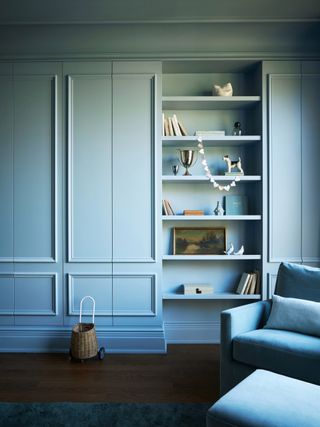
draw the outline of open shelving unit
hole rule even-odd
[[[192,301],[203,300],[217,301],[214,306],[219,310],[219,301],[230,302],[233,307],[236,301],[255,300],[262,298],[260,294],[240,295],[234,293],[243,271],[261,270],[262,262],[262,187],[261,70],[257,64],[225,60],[224,63],[212,61],[171,61],[164,65],[162,107],[165,117],[176,115],[188,132],[188,136],[162,136],[162,198],[170,201],[176,215],[162,215],[163,241],[163,301],[188,300]],[[173,255],[173,231],[174,227],[225,227],[228,245],[232,242],[237,249],[244,244],[245,250],[244,255]],[[190,149],[198,151],[199,136],[195,136],[195,131],[223,130],[225,135],[203,135],[202,139],[209,168],[214,180],[223,186],[233,181],[235,176],[225,176],[226,165],[222,158],[227,153],[232,160],[241,157],[244,173],[228,193],[214,189],[199,160],[190,168],[191,176],[183,176],[184,169],[180,164],[177,176],[172,173],[173,164],[179,165],[179,149]],[[242,215],[214,215],[213,211],[218,201],[225,207],[224,196],[231,194],[245,196],[248,201],[248,212]],[[182,283],[211,283],[216,291],[212,295],[185,295],[179,292]],[[229,81],[233,84],[234,96],[230,97],[211,96],[213,83],[223,84]],[[233,126],[236,121],[240,121],[243,131],[242,135],[233,135]],[[204,210],[204,215],[182,215],[185,209]]]

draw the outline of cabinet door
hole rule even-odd
[[[154,150],[155,128],[154,106],[155,88],[155,76],[150,74],[125,74],[113,76],[113,258],[114,262],[155,262],[155,193]]]
[[[80,74],[68,74],[68,157],[69,161],[68,168],[68,255],[69,262],[110,262],[112,257],[112,228],[111,205],[112,186],[111,175],[112,168],[111,163],[111,75]]]
[[[7,263],[13,261],[13,142],[12,138],[13,132],[13,119],[12,84],[11,67],[4,68],[2,64],[0,71],[0,91],[1,95],[0,100],[0,183],[0,193],[1,197],[0,210],[0,263]]]
[[[319,141],[320,135],[320,73],[316,74],[304,74],[302,77],[302,163],[303,167],[302,174],[302,225],[303,229],[302,236],[302,257],[304,263],[320,263],[320,209],[319,186],[319,171],[320,145]]]
[[[301,75],[271,74],[269,78],[269,205],[269,262],[294,261],[292,262],[302,262],[301,245],[301,125]]]

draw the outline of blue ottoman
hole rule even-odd
[[[207,412],[207,427],[301,427],[320,427],[320,386],[298,380],[263,370],[257,370],[245,379],[217,401]]]

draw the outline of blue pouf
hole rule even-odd
[[[264,370],[257,370],[245,379],[217,401],[207,412],[207,427],[280,427],[320,427],[319,405],[320,399],[320,386],[308,383]]]

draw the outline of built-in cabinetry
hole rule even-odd
[[[268,295],[272,293],[274,288],[277,270],[280,262],[286,261],[318,266],[320,262],[320,202],[318,194],[318,161],[320,154],[319,138],[320,130],[319,118],[320,114],[319,100],[320,94],[320,63],[311,61],[270,62],[263,63],[265,101],[264,120],[266,124],[264,131],[269,143],[263,158],[269,158],[268,167],[268,181],[265,185],[264,194],[269,194],[268,219],[264,225],[266,239],[264,243],[268,255],[265,264],[265,270],[268,276]]]
[[[3,346],[28,350],[64,349],[70,340],[70,326],[78,322],[80,299],[87,294],[96,299],[95,323],[98,327],[98,338],[108,351],[166,351],[162,323],[160,238],[156,235],[162,218],[158,208],[161,202],[158,184],[160,180],[160,164],[161,66],[160,62],[82,62],[67,62],[2,64],[0,82],[3,95],[1,99],[1,180],[0,305],[0,322],[12,328],[1,332]],[[91,307],[84,305],[84,320],[91,321]],[[26,339],[17,326],[29,331]]]
[[[163,63],[163,87],[162,106],[165,117],[171,117],[174,113],[187,130],[189,136],[163,136],[162,141],[162,198],[169,201],[176,215],[163,215],[163,279],[164,321],[172,325],[177,319],[174,313],[183,313],[184,322],[191,317],[195,321],[195,314],[203,309],[212,317],[213,312],[220,313],[221,308],[236,304],[236,300],[252,300],[261,298],[261,294],[249,295],[239,295],[235,293],[240,278],[243,272],[257,270],[261,271],[262,259],[262,138],[261,109],[261,69],[259,64],[246,62],[222,61],[204,61],[192,62],[183,61]],[[227,248],[232,242],[237,251],[244,244],[245,251],[243,255],[174,255],[173,244],[173,231],[175,227],[191,228],[212,227],[222,227],[226,229]],[[213,186],[206,175],[202,163],[202,157],[198,152],[198,160],[190,170],[192,176],[183,176],[184,168],[180,165],[178,174],[174,177],[171,166],[179,163],[179,150],[188,148],[198,151],[198,139],[194,133],[203,130],[225,130],[225,136],[202,137],[206,157],[210,171],[215,181],[223,186],[234,181],[234,176],[225,176],[226,166],[223,156],[228,154],[231,159],[241,159],[245,175],[228,191],[221,191]],[[225,208],[225,195],[242,195],[248,198],[248,212],[244,215],[234,215],[215,216],[214,210],[218,202]],[[207,283],[214,286],[214,294],[187,296],[182,294],[180,286],[185,283]],[[212,95],[213,84],[222,85],[231,81],[233,88],[233,97],[218,97]],[[185,209],[205,211],[203,216],[186,216],[182,214]],[[233,126],[236,121],[241,122],[242,136],[233,136]],[[200,308],[196,300],[211,300],[205,307]],[[191,299],[195,308],[190,310]],[[183,306],[178,307],[177,303],[185,305],[185,312]],[[214,318],[218,320],[219,313]]]

